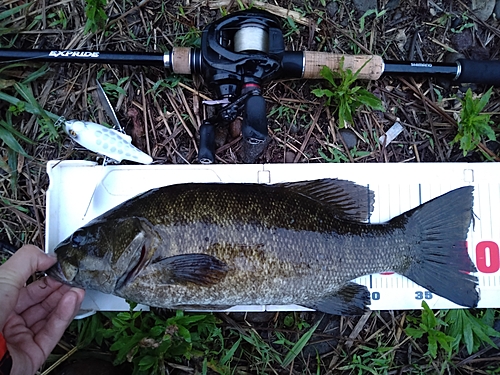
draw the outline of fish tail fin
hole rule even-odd
[[[473,195],[473,187],[468,186],[457,189],[427,202],[420,206],[393,219],[395,221],[401,220],[406,221],[406,237],[415,239],[408,257],[398,272],[430,291],[462,306],[476,307],[479,299],[479,293],[477,289],[478,279],[469,273],[477,271],[467,252],[467,234],[472,219]]]

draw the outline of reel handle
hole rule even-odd
[[[213,123],[209,120],[205,120],[200,127],[200,146],[198,154],[198,159],[201,164],[212,164],[215,160],[215,127]]]
[[[268,131],[265,99],[260,95],[250,95],[246,101],[243,114],[242,131],[242,136],[246,142],[253,145],[263,143],[266,139],[268,135]]]

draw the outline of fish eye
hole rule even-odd
[[[71,241],[72,247],[79,247],[84,242],[85,238],[83,231],[84,230],[78,229],[72,236]]]

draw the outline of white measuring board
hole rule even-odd
[[[475,220],[469,231],[468,240],[469,254],[477,267],[481,297],[478,307],[500,307],[500,165],[492,163],[352,164],[303,164],[199,165],[99,166],[92,162],[80,161],[50,161],[46,167],[51,181],[47,194],[46,250],[51,252],[58,243],[92,219],[120,203],[140,193],[156,187],[178,183],[201,182],[272,183],[330,178],[346,179],[368,187],[375,192],[374,210],[370,219],[371,223],[384,222],[435,197],[462,186],[474,186],[474,206]],[[395,274],[377,274],[357,278],[356,282],[368,287],[372,299],[371,310],[401,309],[419,309],[424,299],[431,308],[453,308],[460,307],[443,298],[433,294],[402,276]],[[87,311],[106,310],[128,310],[128,306],[123,299],[88,290],[82,308]],[[278,311],[309,310],[295,305],[280,306],[238,306],[229,310],[233,311]]]

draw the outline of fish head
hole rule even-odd
[[[114,220],[102,220],[94,221],[76,231],[57,246],[54,251],[57,256],[58,261],[47,273],[52,277],[66,284],[87,289],[99,290],[105,293],[112,293],[126,282],[135,277],[140,270],[147,264],[151,256],[151,238],[149,226],[142,218],[131,217]]]

